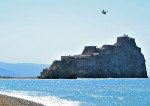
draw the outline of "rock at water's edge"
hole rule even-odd
[[[66,56],[62,56],[60,61],[54,61],[52,65],[51,65],[49,69],[43,69],[43,72],[41,72],[41,76],[38,78],[47,79],[57,79],[62,78],[69,79],[84,78],[148,78],[145,63],[145,59],[142,53],[141,52],[141,48],[137,47],[134,39],[127,36],[122,36],[124,37],[119,37],[117,38],[117,42],[113,45],[103,45],[100,49],[95,46],[86,46],[83,51],[82,55]]]

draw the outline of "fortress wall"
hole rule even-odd
[[[84,51],[83,49],[82,55],[90,55],[92,53],[98,53],[98,51],[96,47],[97,46],[85,46]]]

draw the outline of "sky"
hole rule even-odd
[[[150,0],[1,0],[0,3],[0,62],[17,63],[30,63],[51,64],[53,60],[59,60],[62,55],[72,55],[81,54],[85,46],[94,46],[100,47],[105,44],[114,44],[119,36],[121,36],[125,33],[134,38],[138,46],[142,48],[142,52],[145,56],[147,68],[149,71],[150,67],[150,18]],[[101,12],[104,9],[108,11],[107,15],[102,15]],[[150,71],[147,72],[150,74]]]

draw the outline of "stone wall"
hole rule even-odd
[[[85,46],[84,51],[83,49],[82,55],[91,55],[93,53],[98,53],[98,51],[96,47],[97,46]]]

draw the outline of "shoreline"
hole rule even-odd
[[[6,95],[0,94],[0,106],[45,106],[42,104],[31,101],[20,98],[10,96]]]
[[[78,79],[147,79],[150,78],[149,76],[148,78],[77,78],[77,79],[66,79],[66,80],[78,80]],[[41,80],[41,79],[38,78],[37,77],[13,77],[13,78],[3,78],[1,77],[0,79],[38,79]],[[58,79],[45,79],[45,80],[59,80],[59,78]],[[62,79],[60,78],[60,80]],[[42,80],[43,80],[43,79]]]
[[[6,78],[1,77],[0,79],[39,79],[36,77],[4,77]]]

